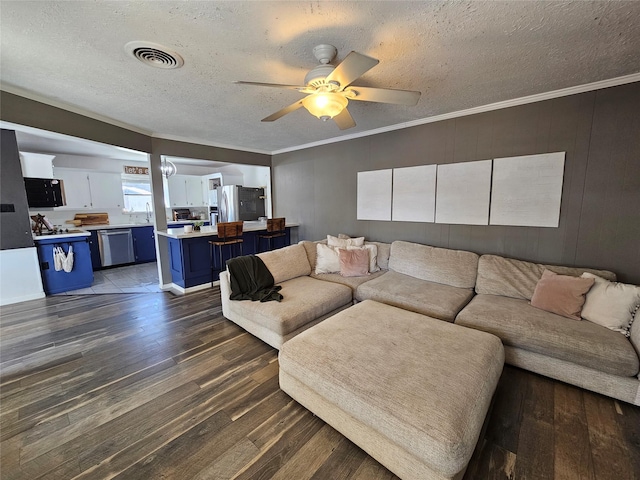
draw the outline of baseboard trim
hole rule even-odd
[[[3,306],[22,302],[44,298],[47,296],[43,292],[38,293],[17,297],[6,298],[0,299],[0,306]]]
[[[182,295],[212,288],[212,286],[219,286],[220,282],[218,281],[214,281],[213,284],[209,283],[199,285],[185,288],[173,283],[166,285],[162,285],[162,290],[169,291],[177,295]]]

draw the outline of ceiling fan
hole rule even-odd
[[[356,124],[346,107],[349,100],[408,105],[416,105],[422,92],[391,89],[374,88],[351,85],[355,80],[379,63],[377,59],[352,51],[345,58],[341,63],[335,66],[329,64],[335,57],[337,50],[333,45],[322,44],[314,47],[313,53],[320,64],[307,73],[304,80],[305,86],[240,81],[236,84],[252,85],[296,90],[309,95],[261,120],[265,122],[272,122],[287,114],[292,112],[303,106],[313,115],[324,121],[333,119],[341,130],[353,128]]]

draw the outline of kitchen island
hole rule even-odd
[[[183,228],[169,228],[165,231],[159,229],[156,233],[161,236],[167,237],[169,249],[169,258],[172,281],[176,290],[183,293],[189,290],[200,289],[195,287],[205,288],[211,284],[212,274],[209,240],[218,240],[216,226],[203,226],[201,230],[186,233]],[[243,255],[253,254],[266,249],[266,242],[259,243],[258,235],[266,232],[266,222],[250,221],[245,221],[243,228],[243,238],[242,249]],[[225,262],[232,256],[240,255],[238,246],[223,247],[223,265],[219,264],[218,254],[213,256],[213,280],[217,281],[219,272],[224,269]],[[291,229],[299,225],[294,223],[285,224],[286,236],[274,240],[274,248],[279,248],[290,244],[291,238]]]

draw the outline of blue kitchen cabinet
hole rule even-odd
[[[88,237],[71,237],[39,239],[35,241],[37,249],[43,286],[46,294],[51,294],[91,287],[94,278]],[[61,247],[65,253],[69,253],[69,247],[72,247],[74,256],[73,268],[69,273],[63,270],[55,271],[54,254],[54,247]]]
[[[153,226],[144,226],[132,228],[133,243],[135,259],[135,263],[142,263],[156,261],[155,235]]]
[[[225,269],[226,261],[230,258],[240,256],[240,248],[236,245],[223,247],[223,258],[221,266],[217,247],[212,259],[209,241],[217,239],[217,235],[213,233],[208,235],[196,235],[180,238],[168,237],[170,268],[173,283],[185,289],[218,280],[220,271]],[[267,230],[245,231],[243,235],[242,255],[256,254],[258,245],[257,235]],[[290,245],[290,227],[286,227],[286,235],[282,241],[284,245]]]

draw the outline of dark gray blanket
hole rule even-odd
[[[227,261],[227,266],[230,276],[231,300],[248,300],[264,302],[271,301],[281,301],[283,297],[279,292],[282,286],[274,286],[274,278],[261,259],[254,255],[247,255],[233,258]]]

